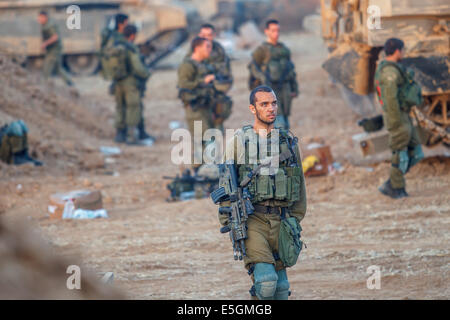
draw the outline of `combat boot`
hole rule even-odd
[[[127,138],[127,128],[123,128],[125,129],[117,129],[117,132],[114,141],[118,143],[125,143]]]
[[[139,140],[145,140],[149,139],[153,141],[154,142],[156,140],[155,137],[154,137],[150,135],[145,131],[145,127],[143,123],[141,122],[138,126],[139,136]]]
[[[153,145],[153,141],[149,139],[145,140],[143,140],[139,139],[139,131],[137,127],[129,127],[128,130],[128,135],[126,140],[126,144],[128,145],[139,146],[149,146]]]
[[[407,197],[408,195],[405,190],[406,189],[402,188],[396,189],[392,187],[390,180],[387,180],[383,185],[378,188],[381,193],[394,199],[398,199],[400,198]]]
[[[126,144],[129,145],[139,145],[139,135],[137,127],[129,127],[128,130],[128,132],[126,140]]]

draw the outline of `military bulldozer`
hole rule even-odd
[[[43,10],[47,11],[51,19],[58,24],[63,43],[64,64],[73,73],[79,75],[90,75],[99,69],[99,58],[98,53],[101,41],[101,33],[104,28],[110,26],[114,16],[120,12],[127,14],[130,18],[130,22],[137,25],[139,32],[136,39],[136,43],[140,48],[147,66],[152,67],[188,39],[189,34],[200,22],[198,12],[192,7],[185,4],[173,1],[159,2],[154,1],[130,0],[65,1],[45,0],[0,0],[0,46],[6,46],[10,50],[25,57],[26,65],[31,68],[38,68],[42,63],[43,53],[40,47],[41,40],[40,27],[36,19],[39,12]],[[69,15],[67,8],[72,5],[80,7],[81,29],[70,29],[65,25]]]
[[[412,115],[416,120],[423,143],[427,146],[450,144],[450,114],[448,108],[450,104],[450,62],[449,58],[450,48],[450,2],[446,0],[398,0],[321,0],[322,36],[327,44],[330,54],[323,66],[342,93],[343,97],[352,109],[363,117],[371,117],[381,112],[381,108],[376,100],[374,92],[374,77],[377,64],[384,57],[383,46],[386,40],[393,37],[402,39],[405,43],[405,57],[401,63],[415,72],[415,81],[421,85],[425,103],[420,106],[413,107]],[[383,129],[381,132],[367,133],[353,137],[354,143],[360,147],[363,157],[375,155],[387,150],[387,132]],[[449,149],[443,148],[447,154]]]

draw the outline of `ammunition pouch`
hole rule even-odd
[[[254,204],[268,200],[274,200],[285,201],[291,204],[292,203],[300,199],[300,192],[302,171],[302,167],[280,167],[275,175],[257,175],[252,179],[248,185],[248,189]],[[240,179],[243,179],[249,175],[252,171],[254,167],[242,165],[239,169],[239,173]]]
[[[213,99],[213,95],[210,88],[198,88],[193,90],[185,89],[179,89],[178,97],[182,100],[185,105],[190,105],[194,111],[201,107],[206,107],[210,105]]]
[[[232,79],[226,78],[217,77],[216,80],[213,81],[213,85],[216,91],[221,92],[219,93],[224,93],[228,92],[231,88],[233,82]]]

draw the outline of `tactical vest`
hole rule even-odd
[[[274,46],[266,42],[262,44],[267,53],[265,59],[259,67],[254,60],[250,63],[256,68],[261,70],[260,71],[264,73],[269,85],[274,86],[282,86],[286,82],[290,81],[295,78],[294,65],[290,59],[290,51],[283,45]],[[252,74],[252,68],[250,68],[249,87],[251,89],[263,84],[259,81],[257,75]]]
[[[409,113],[412,106],[419,106],[423,103],[423,99],[422,92],[420,85],[415,82],[414,77],[414,72],[411,70],[406,71],[402,66],[396,63],[385,60],[381,62],[376,71],[375,78],[375,85],[377,94],[379,101],[384,109],[384,104],[381,89],[380,74],[384,67],[388,66],[392,66],[396,68],[399,72],[403,79],[403,83],[399,89],[397,98],[398,98],[400,107],[403,111]]]
[[[257,174],[253,177],[248,185],[248,189],[251,196],[251,200],[254,204],[268,200],[276,200],[286,202],[286,207],[291,206],[296,201],[300,200],[300,195],[302,168],[299,164],[299,159],[297,159],[294,148],[297,139],[289,135],[288,131],[279,128],[279,153],[281,154],[286,151],[291,152],[292,156],[286,160],[279,163],[279,167],[276,173],[272,175]],[[259,158],[257,164],[249,164],[249,141],[245,133],[249,130],[253,130],[252,126],[243,127],[245,139],[245,164],[238,164],[239,180],[241,181],[251,173],[260,163]],[[268,148],[271,146],[268,141]]]
[[[198,87],[191,90],[183,88],[179,88],[179,97],[185,104],[190,105],[195,109],[202,106],[206,106],[210,104],[214,98],[215,93],[213,88],[211,84],[209,85],[203,84],[203,80],[206,75],[215,73],[211,65],[204,63],[200,63],[188,58],[182,63],[188,63],[192,65],[195,70],[195,79],[201,80],[202,85],[199,85]]]
[[[290,59],[290,55],[288,50],[284,45],[275,46],[265,43],[266,48],[267,46],[270,53],[270,59],[267,63],[266,68],[266,73],[268,73],[269,77],[271,83],[275,83],[282,82],[289,80],[289,75],[293,68]]]

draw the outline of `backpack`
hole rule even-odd
[[[410,70],[405,71],[399,64],[387,61],[384,61],[379,67],[376,73],[375,80],[376,87],[378,96],[381,102],[381,91],[379,79],[379,74],[383,68],[390,65],[396,68],[400,73],[404,80],[404,83],[399,90],[398,97],[400,102],[400,106],[405,112],[409,112],[410,108],[414,106],[420,106],[423,102],[422,90],[420,86],[414,79],[414,71],[409,69]]]
[[[13,155],[24,151],[28,149],[27,137],[28,129],[26,125],[22,120],[18,120],[11,123],[7,124],[0,128],[0,160],[6,163],[11,164],[13,163]]]
[[[129,67],[127,55],[128,46],[122,42],[116,42],[111,45],[107,46],[103,49],[102,62],[102,68],[104,71],[104,75],[106,79],[117,81],[126,78],[129,74]]]

